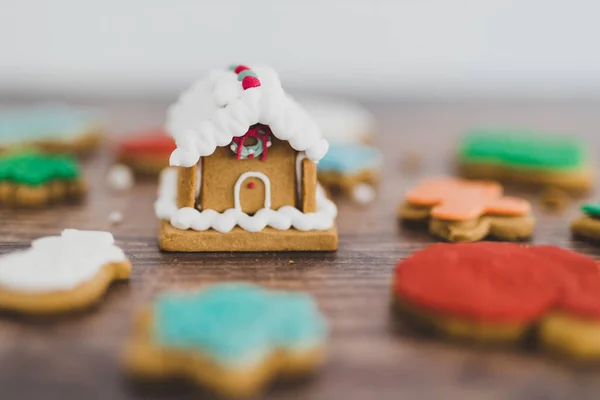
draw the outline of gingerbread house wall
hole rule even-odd
[[[283,206],[297,206],[296,165],[296,152],[287,142],[273,138],[271,147],[269,147],[266,159],[262,162],[259,158],[253,159],[237,160],[234,154],[229,147],[219,147],[212,155],[202,158],[202,176],[199,202],[201,209],[211,209],[222,212],[235,206],[234,195],[234,187],[243,174],[247,172],[262,174],[267,177],[270,184],[271,196],[271,208],[276,209]],[[245,179],[241,182],[239,197],[242,209],[245,213],[252,214],[264,207],[266,192],[265,182],[260,177],[252,176]]]

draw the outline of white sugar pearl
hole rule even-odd
[[[360,183],[355,186],[352,190],[352,199],[360,205],[366,205],[372,202],[375,198],[376,194],[375,189],[371,185],[364,183]]]
[[[130,167],[122,164],[115,164],[109,168],[106,176],[106,180],[109,187],[114,190],[121,191],[128,190],[132,188],[135,182],[134,174]]]
[[[123,216],[120,212],[116,211],[114,211],[110,213],[108,217],[109,222],[114,225],[121,223],[123,220]]]

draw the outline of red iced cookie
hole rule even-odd
[[[531,248],[531,251],[548,260],[552,260],[560,264],[569,275],[569,279],[562,281],[563,291],[558,303],[555,305],[555,309],[568,313],[584,317],[595,318],[600,318],[600,264],[595,260],[587,256],[568,250],[552,246],[538,246]]]
[[[400,298],[418,307],[445,315],[452,315],[484,322],[532,322],[554,309],[595,317],[600,316],[600,301],[597,295],[600,291],[600,272],[596,261],[588,257],[553,246],[526,247],[519,244],[480,242],[455,244],[436,244],[414,254],[406,260],[399,263],[396,269],[395,292]]]
[[[164,155],[168,158],[172,152],[176,147],[173,138],[166,134],[163,129],[155,129],[122,141],[119,144],[118,150],[119,154],[133,154],[158,155],[156,154]]]

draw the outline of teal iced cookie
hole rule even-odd
[[[373,147],[360,144],[352,144],[332,143],[326,155],[318,162],[318,169],[323,172],[330,171],[352,174],[365,170],[377,170],[381,167],[383,159],[381,151]]]
[[[276,350],[302,351],[311,350],[324,344],[328,330],[325,320],[313,299],[305,293],[276,291],[269,290],[253,285],[241,283],[217,284],[201,291],[189,293],[172,293],[161,295],[154,307],[154,317],[153,334],[156,341],[162,348],[196,351],[224,365],[245,366],[258,364]]]
[[[78,137],[88,132],[96,124],[93,113],[87,110],[78,109],[63,105],[39,105],[33,107],[4,112],[0,114],[0,147],[16,145],[33,142],[49,140],[70,140]]]

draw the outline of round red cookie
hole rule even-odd
[[[124,140],[119,143],[118,152],[123,155],[127,154],[132,155],[165,155],[168,157],[176,147],[174,139],[166,134],[163,129],[154,129]]]
[[[554,306],[560,303],[565,291],[564,281],[573,285],[573,279],[569,270],[561,265],[563,257],[557,262],[542,249],[531,251],[531,247],[510,243],[476,242],[477,243],[436,244],[414,254],[406,260],[399,263],[396,269],[394,291],[398,298],[421,309],[445,315],[461,317],[481,322],[518,323],[530,322],[542,316]],[[570,256],[561,254],[566,260]],[[556,252],[553,247],[548,253]]]
[[[529,250],[548,261],[550,260],[559,264],[568,274],[568,279],[562,280],[562,293],[560,298],[554,309],[570,314],[576,315],[589,318],[600,318],[600,264],[592,258],[572,251],[552,246],[535,246]]]

